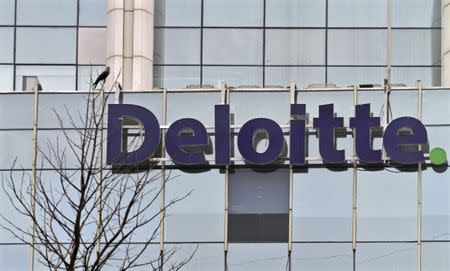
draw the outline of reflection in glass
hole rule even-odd
[[[19,63],[59,63],[63,64],[68,63],[75,63],[76,47],[76,28],[17,28],[17,46],[16,50],[17,57],[16,61]]]
[[[200,64],[200,29],[155,29],[155,45],[154,60],[156,64]]]
[[[203,51],[203,58],[204,64],[262,64],[262,31],[253,29],[204,29]]]
[[[66,0],[62,1],[58,0],[17,0],[17,23],[21,25],[76,25],[77,21],[77,0]]]
[[[36,77],[41,86],[43,91],[50,90],[75,90],[75,66],[16,66],[16,90],[31,89],[23,82],[26,82],[27,77],[31,76]]]
[[[304,29],[302,30],[266,30],[266,54],[265,65],[320,65],[325,63],[325,31],[319,30]]]

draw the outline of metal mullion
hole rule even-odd
[[[228,240],[228,226],[229,204],[229,195],[228,197],[229,189],[229,165],[225,165],[224,187],[224,200],[225,198],[224,207],[224,269],[227,270],[227,265],[228,245],[229,245]],[[230,97],[230,93],[228,88],[225,84],[224,82],[221,82],[222,93],[221,98],[222,96],[221,103],[224,104],[228,104],[229,106]],[[231,127],[230,129],[230,134],[229,136],[231,141]]]

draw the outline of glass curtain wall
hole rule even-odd
[[[341,86],[360,84],[383,84],[383,80],[390,75],[391,82],[415,86],[417,80],[422,80],[426,86],[440,86],[440,58],[441,0],[287,0],[283,1],[273,0],[155,0],[155,22],[154,87],[182,88],[188,85],[216,85],[219,80],[224,80],[228,86],[238,87],[243,85],[270,86],[287,86],[292,79],[301,87],[313,84],[334,84]]]
[[[31,90],[38,87],[44,90],[64,90],[89,89],[90,74],[95,78],[104,68],[106,56],[106,0],[44,0],[40,1],[28,0],[2,0],[0,4],[1,15],[0,24],[0,91],[15,91]]]

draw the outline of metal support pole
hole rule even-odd
[[[163,260],[164,252],[164,246],[165,224],[165,189],[166,181],[165,166],[165,162],[162,158],[161,165],[161,179],[160,212],[160,258],[161,262],[160,266],[163,266],[164,258]],[[162,123],[167,126],[167,90],[164,89],[163,94]],[[167,131],[162,129],[161,143],[161,147],[163,151],[161,153],[161,157],[165,159],[165,132]]]
[[[98,130],[99,128],[99,154],[98,165],[99,171],[98,176],[97,207],[97,232],[96,249],[98,254],[101,248],[100,235],[102,228],[103,223],[102,220],[102,213],[103,191],[103,147],[104,133],[103,135],[104,119],[104,110],[105,106],[104,93],[104,88],[101,88],[100,93],[100,120]]]
[[[224,189],[224,223],[224,252],[225,267],[226,265],[227,260],[228,244],[228,226],[229,204],[229,200],[228,196],[229,186],[229,167],[228,164],[225,168]],[[229,91],[224,81],[220,81],[219,84],[220,89],[221,87],[221,103],[224,104],[229,104],[230,95],[229,97]]]
[[[31,242],[30,261],[30,270],[32,271],[34,270],[35,248],[34,250],[35,242],[35,232],[36,224],[35,226],[36,208],[36,190],[37,168],[37,136],[38,116],[39,94],[39,90],[36,88],[34,92],[34,111],[32,139],[32,163],[31,198],[31,207],[32,211],[31,230],[31,239],[30,244]]]
[[[292,250],[292,238],[293,216],[293,168],[291,164],[289,166],[289,207],[288,214],[289,218],[288,231],[288,251],[289,255],[291,254]],[[290,86],[290,104],[295,104],[296,102],[296,85],[295,81],[291,81]],[[292,117],[290,115],[290,121]]]
[[[353,162],[352,181],[352,249],[355,255],[356,250],[357,230],[357,161],[356,146],[355,139],[356,133],[355,135],[355,130],[354,128],[352,132],[353,134],[353,159],[352,164]],[[358,95],[357,88],[355,85],[354,89],[353,102],[354,106],[356,106],[358,102]]]
[[[422,236],[422,163],[418,162],[418,181],[417,185],[418,190],[417,201],[417,271],[421,271],[422,246],[421,240]],[[422,81],[419,80],[418,83],[418,119],[422,122],[422,104],[423,98],[422,100],[423,88]],[[419,145],[419,150],[421,150],[423,146]]]

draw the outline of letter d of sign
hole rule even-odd
[[[158,148],[160,141],[160,128],[158,120],[152,112],[143,107],[129,104],[108,104],[108,127],[107,150],[107,164],[112,165],[136,165],[144,162],[155,153]],[[122,127],[124,117],[129,117],[139,120],[140,124],[143,126],[145,134],[142,144],[136,151],[128,152],[123,149]]]

